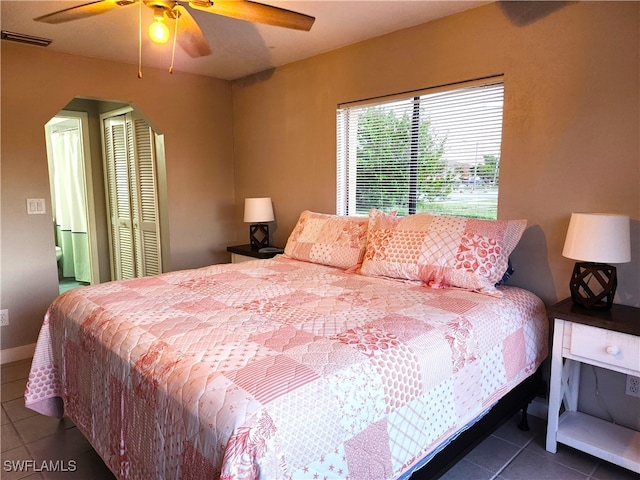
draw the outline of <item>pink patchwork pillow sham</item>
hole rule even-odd
[[[361,269],[362,275],[379,276],[421,281],[432,287],[457,287],[497,296],[501,293],[494,287],[508,268],[509,256],[517,244],[526,226],[526,220],[482,220],[441,215],[419,214],[400,217],[386,215],[373,210],[370,215],[367,246]]]
[[[285,246],[284,254],[290,258],[315,263],[346,269],[361,263],[364,255],[367,237],[367,228],[369,220],[367,217],[342,216],[317,213],[306,210],[302,212]]]

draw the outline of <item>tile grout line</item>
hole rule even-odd
[[[599,459],[587,477],[587,480],[597,480],[596,477],[593,476],[600,465],[602,461],[602,460]]]
[[[7,454],[7,452],[22,448],[31,456],[32,456],[24,441],[17,428],[13,419],[9,415],[5,406],[6,403],[13,401],[19,398],[14,399],[0,400],[0,404],[5,415],[8,421],[8,425],[10,425],[14,432],[15,436],[19,440],[19,445],[13,447],[12,449],[2,452],[3,456]],[[6,383],[11,383],[24,380],[25,386],[28,379],[26,376],[24,379],[16,379]]]
[[[535,438],[531,437],[523,446],[519,446],[519,450],[497,471],[492,479],[490,480],[494,480],[497,479],[506,468],[518,457],[533,440]]]
[[[595,465],[591,470],[590,473],[588,473],[581,471],[576,468],[556,460],[551,460],[555,463],[582,475],[585,475],[585,480],[598,480],[593,475],[601,462],[599,459]],[[498,475],[524,450],[531,442],[533,442],[534,438],[531,438],[522,448],[498,473]],[[531,453],[540,457],[544,456],[532,451]]]

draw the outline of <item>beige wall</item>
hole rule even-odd
[[[195,267],[229,260],[225,248],[233,239],[234,185],[233,164],[231,89],[228,82],[205,77],[145,68],[143,80],[137,79],[135,66],[67,55],[40,48],[2,41],[1,46],[2,77],[1,90],[1,264],[0,305],[9,310],[10,325],[0,330],[2,350],[34,343],[47,307],[57,294],[57,278],[44,131],[44,124],[76,96],[133,103],[165,137],[171,267],[175,269]],[[45,198],[48,215],[26,215],[26,198]]]
[[[500,180],[499,218],[527,218],[530,225],[513,256],[516,272],[512,283],[528,287],[549,304],[568,296],[568,281],[574,262],[560,256],[571,212],[621,212],[632,217],[632,263],[618,265],[619,284],[617,302],[640,306],[640,260],[639,256],[640,178],[639,110],[640,2],[586,2],[550,3],[513,2],[491,4],[450,17],[367,41],[233,83],[236,193],[236,218],[241,219],[244,196],[272,196],[278,221],[273,243],[283,246],[302,209],[335,213],[336,107],[339,103],[498,74],[505,77],[505,108]],[[246,237],[244,225],[237,236]]]

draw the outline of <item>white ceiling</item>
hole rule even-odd
[[[260,2],[313,16],[317,19],[309,32],[299,31],[247,22],[194,10],[190,11],[209,41],[213,53],[209,56],[193,59],[177,46],[174,70],[195,73],[230,80],[276,67],[364,40],[454,14],[490,2],[486,0],[439,1],[433,0],[408,1],[400,0],[265,0]],[[138,5],[122,7],[96,16],[61,24],[47,24],[34,21],[33,18],[62,9],[91,2],[87,1],[73,1],[0,0],[0,23],[3,30],[53,39],[48,49],[84,56],[136,64],[138,60]],[[143,8],[143,40],[142,55],[143,65],[168,69],[171,62],[171,42],[162,46],[151,43],[146,34],[147,26],[153,21],[151,8]]]

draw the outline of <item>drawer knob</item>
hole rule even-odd
[[[617,346],[610,345],[606,347],[606,352],[609,354],[614,355],[618,354],[620,350],[619,349]]]

